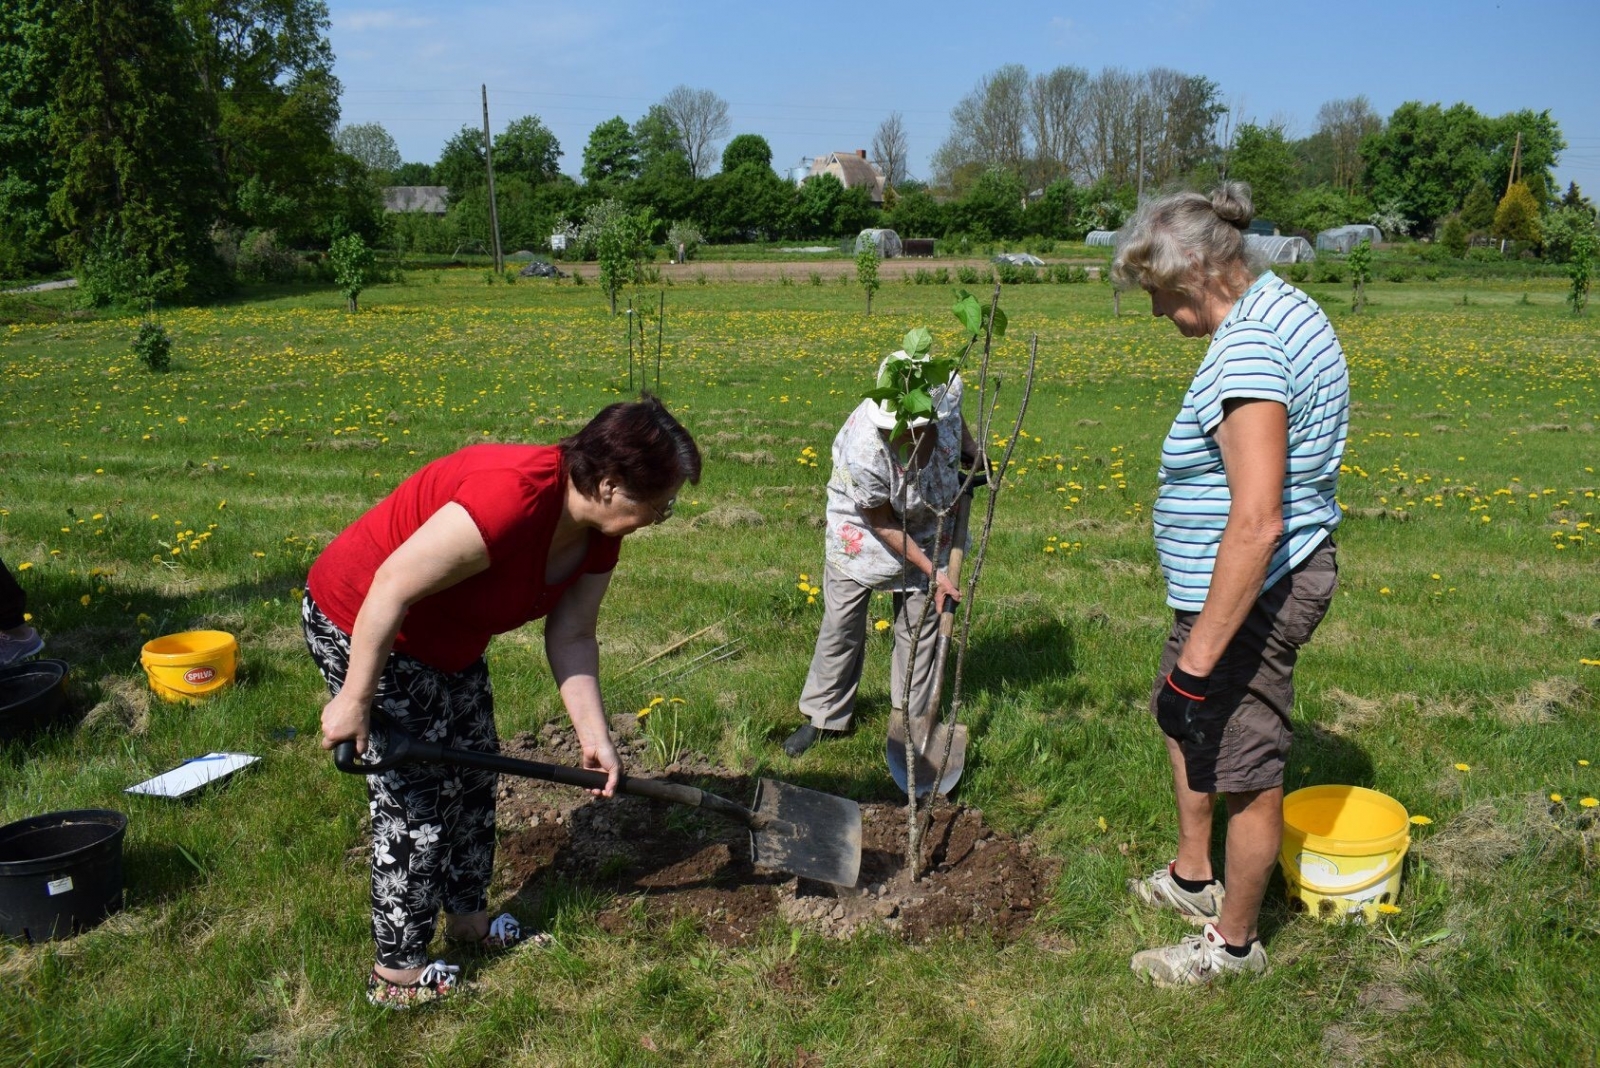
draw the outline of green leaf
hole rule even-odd
[[[901,403],[900,411],[903,416],[915,418],[931,415],[934,409],[934,405],[926,387],[920,387],[908,392]]]
[[[926,366],[925,379],[931,386],[940,387],[947,383],[957,364],[956,360],[951,358],[930,360]]]
[[[984,317],[982,306],[969,293],[960,298],[952,309],[953,314],[958,318],[965,327],[969,335],[975,336],[982,333]]]
[[[932,344],[932,336],[929,329],[925,327],[918,327],[908,332],[902,342],[902,347],[907,354],[913,356],[919,356],[928,352]]]
[[[996,307],[993,313],[993,337],[1004,337],[1008,320],[1004,311]]]
[[[892,385],[871,390],[863,394],[864,398],[879,402],[892,402],[899,396],[901,391]]]
[[[904,382],[909,361],[902,359],[890,359],[884,365],[878,376],[877,383],[880,388],[887,388],[894,387]]]

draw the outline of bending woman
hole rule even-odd
[[[330,543],[311,568],[302,612],[307,644],[333,695],[321,714],[324,749],[346,740],[381,758],[385,736],[373,710],[415,737],[474,750],[494,751],[498,744],[485,651],[492,637],[546,616],[545,645],[551,671],[582,748],[584,767],[609,775],[603,795],[610,797],[622,767],[608,731],[598,680],[597,617],[624,535],[669,518],[680,486],[699,481],[702,459],[692,438],[658,401],[648,396],[640,402],[612,404],[576,434],[552,446],[473,445],[425,465]],[[372,819],[372,926],[378,954],[366,993],[371,1003],[399,1008],[437,999],[453,989],[457,967],[426,958],[439,909],[446,911],[446,937],[496,947],[518,942],[520,933],[509,914],[491,922],[485,909],[495,850],[495,774],[436,765],[410,765],[367,778]]]
[[[832,446],[832,470],[827,487],[823,617],[798,709],[808,720],[783,742],[787,754],[797,758],[819,740],[849,730],[863,668],[870,600],[874,591],[894,591],[895,635],[890,685],[892,710],[925,708],[930,698],[939,609],[961,597],[945,570],[951,546],[949,520],[941,536],[939,513],[954,504],[960,483],[959,460],[979,453],[961,413],[962,381],[956,374],[935,395],[933,417],[915,419],[899,436],[891,437],[897,419],[888,406],[868,399],[860,402],[837,433]],[[909,695],[905,673],[914,648],[923,651],[916,659]],[[928,589],[935,591],[934,611],[923,613]],[[899,351],[887,359],[906,358]]]

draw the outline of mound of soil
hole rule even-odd
[[[992,830],[979,809],[942,803],[923,842],[925,879],[914,883],[905,868],[906,814],[904,804],[863,803],[861,876],[855,888],[842,888],[752,867],[747,831],[737,823],[684,807],[630,797],[594,798],[580,791],[535,780],[501,776],[498,813],[501,830],[497,883],[533,904],[557,881],[596,889],[616,896],[599,921],[606,930],[625,931],[640,907],[652,918],[690,918],[720,944],[739,943],[775,916],[830,937],[847,937],[867,925],[879,925],[915,942],[942,934],[984,931],[1001,942],[1019,938],[1049,892],[1056,865],[1022,842]],[[667,775],[748,805],[755,783],[688,752],[667,769]],[[521,734],[502,748],[510,756],[553,763],[578,764],[580,753],[570,731],[548,724],[541,732]],[[642,767],[649,742],[632,734],[631,717],[618,717],[613,729],[626,764]]]

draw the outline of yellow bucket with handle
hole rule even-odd
[[[1394,904],[1399,892],[1403,860],[1409,846],[1409,814],[1398,801],[1377,791],[1354,786],[1324,785],[1299,789],[1283,798],[1284,829],[1280,857],[1291,906],[1329,922],[1354,917],[1371,923],[1379,913],[1379,906]]]
[[[234,684],[238,667],[238,643],[231,633],[209,630],[197,630],[162,636],[148,642],[142,647],[141,660],[151,689],[156,695],[169,702],[187,701],[192,703],[205,700]]]

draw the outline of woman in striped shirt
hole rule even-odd
[[[1338,580],[1332,536],[1341,516],[1334,495],[1348,424],[1348,375],[1343,354],[1328,318],[1308,296],[1250,262],[1243,233],[1253,215],[1248,185],[1228,181],[1210,195],[1176,193],[1146,203],[1124,229],[1112,269],[1117,284],[1149,291],[1154,315],[1168,318],[1184,337],[1211,339],[1164,444],[1153,527],[1174,619],[1150,702],[1171,757],[1179,827],[1177,858],[1128,889],[1148,905],[1173,909],[1203,928],[1202,934],[1133,956],[1133,971],[1161,985],[1204,984],[1223,974],[1267,971],[1256,922],[1281,841],[1283,783],[1296,656],[1328,608]],[[1209,848],[1214,798],[1223,795],[1228,813],[1225,884],[1214,877]]]

